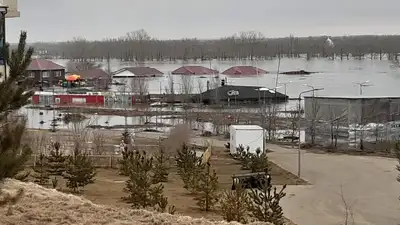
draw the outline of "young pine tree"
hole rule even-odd
[[[46,157],[48,169],[48,174],[54,176],[61,176],[65,170],[66,168],[66,161],[67,157],[64,155],[60,149],[61,146],[59,142],[56,142],[51,146],[52,148],[48,156]]]
[[[163,190],[164,188],[162,184],[153,184],[152,172],[153,166],[153,158],[147,156],[146,152],[141,152],[137,151],[127,156],[128,177],[130,178],[126,182],[126,186],[123,190],[129,194],[129,196],[121,198],[127,203],[131,204],[132,208],[138,209],[141,208],[155,207],[159,206],[161,211],[165,211],[166,207],[165,201],[165,197],[163,195]],[[160,201],[164,201],[162,205]]]
[[[26,119],[11,117],[18,110],[29,102],[29,98],[34,94],[30,91],[26,81],[26,70],[30,63],[33,52],[33,48],[26,49],[26,42],[27,36],[26,32],[21,32],[18,47],[9,54],[8,45],[4,46],[5,50],[1,48],[0,51],[1,57],[7,61],[9,68],[9,73],[6,78],[4,74],[0,74],[1,79],[0,84],[0,183],[4,181],[5,178],[11,178],[16,176],[24,169],[24,165],[27,161],[31,153],[31,150],[28,145],[22,144],[21,140],[24,134],[26,125]],[[1,200],[0,205],[16,202],[22,194],[22,190],[18,190],[18,194],[14,196],[8,195],[4,195],[0,189]],[[7,54],[2,55],[3,51]]]
[[[245,188],[242,185],[239,184],[235,185],[235,190],[229,191],[225,191],[222,197],[222,199],[220,203],[221,205],[221,212],[224,219],[225,220],[229,222],[234,221],[236,221],[244,224],[247,223],[248,211],[247,205],[249,201],[249,197],[248,193]]]
[[[256,149],[256,154],[251,154],[250,160],[248,166],[252,173],[260,172],[264,172],[268,174],[270,168],[268,158],[266,151],[261,153],[261,149],[259,148]]]
[[[165,154],[165,147],[160,145],[158,151],[154,156],[155,162],[154,160],[153,171],[153,182],[154,184],[168,181],[168,172],[169,168],[168,165],[169,161],[169,157]]]
[[[259,188],[252,189],[249,195],[248,209],[250,213],[250,216],[262,222],[267,222],[271,223],[275,225],[284,225],[284,220],[282,207],[280,205],[280,200],[287,195],[284,191],[286,187],[285,184],[279,192],[276,187],[272,187],[271,180],[270,176],[264,175],[267,177],[262,177],[262,181],[263,180],[267,182],[259,182]]]
[[[129,151],[127,146],[125,146],[123,151],[122,152],[122,160],[121,158],[118,162],[120,166],[119,167],[119,174],[124,176],[128,176],[129,174],[129,166],[131,158],[134,156],[134,151]]]
[[[196,192],[199,180],[199,177],[204,169],[204,164],[201,164],[201,158],[196,156],[196,152],[192,149],[190,149],[188,145],[184,144],[183,144],[179,150],[178,148],[176,159],[178,169],[178,173],[184,183],[184,188],[192,192]]]
[[[33,169],[34,173],[32,175],[33,179],[34,177],[34,182],[40,185],[47,185],[49,181],[49,177],[47,165],[47,161],[45,155],[42,153],[40,153],[39,156],[40,157],[36,160],[35,165]]]
[[[194,198],[197,202],[197,204],[200,208],[200,209],[204,211],[208,211],[212,210],[218,201],[219,196],[218,189],[218,178],[216,174],[215,170],[211,171],[210,164],[207,162],[205,166],[204,172],[198,177],[199,181],[196,191],[197,196]]]
[[[82,153],[75,148],[73,156],[68,156],[66,165],[66,169],[63,176],[67,181],[66,186],[71,189],[73,193],[79,193],[79,188],[83,188],[85,186],[94,182],[94,178],[96,174],[95,169],[93,166],[92,162],[86,153]]]

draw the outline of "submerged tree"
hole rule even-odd
[[[25,72],[30,63],[33,52],[33,48],[26,49],[26,42],[27,36],[26,32],[21,32],[18,47],[9,54],[8,49],[8,45],[4,46],[7,51],[0,50],[1,53],[6,52],[6,55],[1,56],[7,61],[9,66],[9,73],[7,78],[5,74],[1,74],[2,81],[0,83],[0,186],[5,178],[11,178],[16,176],[24,169],[24,165],[27,161],[31,153],[30,147],[26,144],[22,144],[21,140],[26,129],[26,119],[15,116],[15,112],[28,103],[29,99],[33,94],[33,92],[28,90]],[[0,205],[16,202],[21,195],[24,192],[20,189],[15,196],[8,195],[4,195],[0,188],[0,195],[2,198]]]

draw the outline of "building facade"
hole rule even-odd
[[[50,87],[54,85],[56,85],[61,81],[65,79],[65,69],[64,67],[53,62],[45,59],[33,59],[26,72],[26,75],[30,82],[33,86]]]
[[[366,142],[375,143],[382,140],[388,141],[399,138],[400,130],[396,125],[400,120],[400,97],[370,97],[366,96],[348,97],[316,97],[308,96],[304,98],[304,104],[305,120],[304,124],[306,138],[305,139],[307,143],[327,145],[332,144],[332,140],[338,141],[342,144],[349,146],[359,146],[361,141]]]

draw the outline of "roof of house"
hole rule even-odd
[[[263,130],[263,128],[261,126],[257,125],[232,125],[229,127],[231,127],[236,130]]]
[[[93,68],[95,69],[91,69],[83,71],[77,72],[76,74],[81,76],[82,79],[109,79],[110,77],[108,73],[102,69],[98,68]]]
[[[260,99],[269,98],[286,98],[288,97],[283,94],[278,92],[275,93],[272,89],[265,90],[265,87],[253,86],[243,86],[229,85],[225,85],[217,88],[206,91],[201,94],[201,98],[205,100],[215,98],[217,89],[218,91],[218,95],[220,100],[229,99],[227,98],[241,100],[250,99],[252,100],[262,98]],[[263,88],[263,91],[258,89]]]
[[[176,75],[214,75],[219,73],[219,71],[204,67],[205,66],[182,66],[171,72],[171,74]]]
[[[267,74],[268,72],[259,68],[252,66],[235,66],[230,68],[229,68],[223,72],[222,73],[222,74],[227,75],[234,75],[245,76],[254,75]]]
[[[120,73],[126,71],[128,71],[132,73],[136,76],[160,76],[164,75],[164,73],[154,68],[150,67],[127,67],[116,71],[113,73],[116,77]]]
[[[64,67],[53,62],[49,60],[43,59],[32,59],[31,63],[30,64],[27,69],[29,71],[38,71],[55,70],[62,70],[66,69]]]

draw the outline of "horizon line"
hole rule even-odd
[[[324,35],[302,36],[297,36],[293,35],[292,37],[295,38],[303,39],[308,38],[318,38],[327,37],[335,39],[337,38],[352,37],[381,37],[388,36],[386,37],[395,36],[399,36],[400,38],[400,34],[344,34],[342,35]],[[151,40],[164,41],[174,41],[189,40],[208,41],[212,41],[219,40],[232,37],[237,34],[241,33],[239,32],[230,36],[226,36],[217,38],[204,38],[188,37],[165,39],[159,39],[155,37],[151,37],[150,41]],[[87,39],[84,37],[79,36],[75,38],[82,38],[82,40],[85,40],[89,42],[104,42],[109,40],[113,40],[126,37],[126,36],[113,37],[109,37],[101,39]],[[27,44],[41,44],[39,43],[48,44],[52,44],[72,42],[74,41],[72,38],[71,40],[57,41],[39,41],[27,42]],[[291,37],[291,34],[287,35],[289,36],[267,37],[260,38],[260,40],[271,40],[286,39]],[[14,43],[9,43],[12,44],[18,44],[18,42]]]

